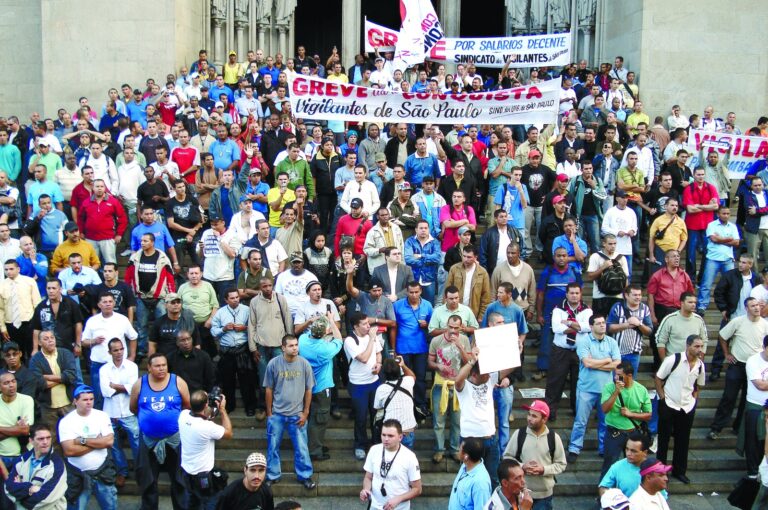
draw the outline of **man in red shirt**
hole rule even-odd
[[[94,247],[101,261],[102,265],[108,262],[117,262],[116,255],[116,246],[120,241],[128,225],[127,216],[120,201],[106,191],[106,186],[103,180],[98,179],[93,182],[93,195],[81,203],[79,209],[79,223],[83,237]]]
[[[651,319],[655,330],[666,316],[680,309],[681,304],[680,297],[684,292],[694,292],[694,287],[691,279],[688,274],[680,269],[680,253],[676,250],[668,250],[665,254],[665,266],[653,274],[649,280],[647,290]],[[650,343],[654,358],[654,370],[658,369],[661,362],[656,345],[655,334],[651,334]]]
[[[688,233],[686,271],[692,280],[696,280],[696,251],[702,252],[702,262],[707,248],[706,227],[714,219],[714,215],[720,204],[718,191],[712,184],[705,182],[705,168],[697,168],[694,172],[694,183],[683,190],[682,203],[686,210],[685,221]]]
[[[171,96],[175,94],[178,99],[178,94],[174,91],[172,92],[167,90],[162,92],[162,99],[156,106],[157,109],[161,116],[163,123],[171,127],[175,122],[176,113],[180,106],[179,103],[180,100],[172,101]]]
[[[354,198],[350,203],[350,213],[342,216],[338,222],[335,234],[334,245],[334,253],[336,257],[340,257],[340,246],[342,239],[350,237],[353,239],[353,254],[357,257],[363,255],[363,247],[366,237],[368,231],[372,228],[372,224],[363,213],[363,201],[359,198]]]
[[[79,208],[81,203],[89,199],[93,193],[94,169],[90,166],[87,165],[82,168],[82,174],[83,180],[73,188],[70,201],[71,215],[70,217],[77,222],[79,222]],[[82,224],[78,226],[82,228]]]
[[[178,166],[181,178],[191,185],[195,185],[196,174],[200,166],[200,153],[198,149],[190,144],[190,136],[188,130],[182,129],[179,133],[179,146],[172,149],[170,157],[171,161],[175,162]]]

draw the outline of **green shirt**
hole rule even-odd
[[[622,390],[620,394],[625,407],[632,412],[641,413],[647,413],[651,412],[651,403],[647,389],[635,380],[631,386]],[[628,430],[636,427],[629,418],[622,416],[620,412],[622,405],[617,395],[614,405],[605,417],[605,424],[620,430]],[[615,389],[615,383],[612,382],[603,387],[601,398],[601,404],[609,400]],[[635,423],[639,424],[640,420],[634,419]]]
[[[200,286],[196,288],[192,287],[189,283],[185,283],[179,287],[178,293],[182,300],[183,309],[190,310],[193,314],[196,323],[201,323],[206,321],[211,315],[212,310],[218,307],[218,301],[215,290],[211,284],[203,280]]]
[[[11,427],[16,425],[19,417],[25,418],[26,422],[30,426],[34,424],[34,401],[32,397],[17,392],[15,399],[11,402],[7,403],[0,398],[0,426],[5,427]],[[6,457],[17,456],[22,452],[19,441],[17,437],[9,437],[0,442],[0,456]]]
[[[462,325],[478,329],[479,325],[475,316],[471,309],[467,306],[459,303],[457,310],[453,311],[450,311],[445,304],[438,306],[434,308],[432,316],[428,325],[428,331],[432,331],[436,329],[446,329],[449,316],[456,315],[461,317],[462,321]]]

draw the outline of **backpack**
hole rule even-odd
[[[661,381],[665,384],[667,380],[678,366],[681,363],[683,354],[681,353],[674,353],[675,358],[669,374],[668,376]],[[699,376],[703,370],[703,364],[699,364]],[[696,381],[694,384],[694,390],[698,390],[698,385]]]
[[[596,253],[605,260],[612,260],[612,265],[603,271],[600,275],[597,281],[597,287],[605,295],[610,296],[620,294],[623,292],[627,284],[627,275],[621,265],[620,262],[623,255],[620,255],[614,259],[609,259],[611,258],[601,252]]]
[[[522,464],[521,456],[522,450],[525,440],[527,436],[527,427],[523,427],[518,430],[517,443],[517,449],[514,458]],[[549,429],[547,439],[549,450],[550,458],[553,463],[556,446],[555,437],[555,433],[553,429]]]

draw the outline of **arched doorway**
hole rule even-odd
[[[301,45],[305,46],[308,55],[319,54],[324,65],[326,59],[331,55],[332,47],[341,47],[342,0],[298,0],[297,7],[295,13],[294,47]]]

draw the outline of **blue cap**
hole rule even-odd
[[[92,387],[89,386],[84,384],[79,384],[75,389],[73,393],[73,398],[78,398],[80,394],[87,393],[95,393]]]

